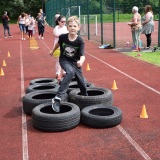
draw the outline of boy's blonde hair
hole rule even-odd
[[[70,17],[69,17],[67,21],[67,25],[70,23],[68,22],[72,22],[75,21],[79,27],[80,23],[79,18],[76,16],[72,16]]]

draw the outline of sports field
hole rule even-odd
[[[86,60],[83,67],[84,76],[88,81],[93,83],[97,86],[111,89],[114,79],[116,82],[118,89],[113,91],[114,97],[114,105],[120,108],[123,113],[123,120],[121,124],[113,128],[99,129],[90,128],[80,123],[76,128],[63,132],[43,132],[33,128],[31,116],[25,114],[22,109],[22,98],[25,94],[25,90],[29,85],[30,81],[36,78],[49,77],[55,77],[54,58],[48,55],[53,46],[53,41],[52,28],[47,25],[45,29],[44,40],[38,39],[38,34],[34,34],[38,49],[30,49],[30,45],[28,40],[24,41],[21,40],[19,30],[16,25],[11,25],[11,32],[14,37],[3,39],[2,34],[3,29],[1,27],[0,50],[0,59],[1,65],[4,59],[7,66],[1,66],[5,75],[0,75],[0,104],[1,112],[0,121],[1,125],[0,140],[0,159],[3,160],[62,160],[141,160],[156,160],[160,159],[160,127],[159,122],[160,118],[159,114],[160,94],[160,68],[156,66],[140,60],[130,57],[111,49],[98,49],[99,44],[85,40],[85,50]],[[140,118],[143,104],[145,105],[148,117],[147,119]],[[85,70],[88,63],[90,67],[90,71]],[[10,54],[8,57],[8,50]]]

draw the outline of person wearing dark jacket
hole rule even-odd
[[[8,31],[8,35],[9,37],[13,37],[10,33],[9,20],[10,22],[10,20],[7,14],[7,11],[4,11],[4,14],[2,16],[2,22],[4,30],[4,38],[7,38],[6,33],[6,29]]]

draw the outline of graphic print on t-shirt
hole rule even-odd
[[[63,45],[62,45],[64,50],[63,55],[67,56],[65,57],[73,58],[77,56],[77,51],[78,47],[74,47],[66,44],[64,42]]]

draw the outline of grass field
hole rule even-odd
[[[155,51],[157,52],[137,52],[139,53],[135,52],[131,52],[125,53],[126,55],[134,57],[147,62],[155,65],[160,67],[160,51]]]

